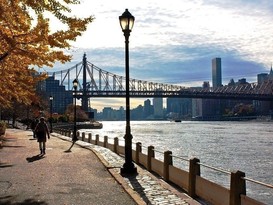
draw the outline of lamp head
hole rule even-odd
[[[50,96],[49,99],[51,101],[53,101],[53,96]]]
[[[132,15],[128,10],[127,8],[124,13],[120,16],[119,17],[120,25],[122,29],[123,32],[126,33],[130,33],[133,27],[135,18]]]

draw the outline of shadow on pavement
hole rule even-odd
[[[0,197],[0,205],[4,204],[7,205],[47,205],[49,204],[43,201],[37,201],[33,199],[27,199],[21,202],[13,202],[7,199],[7,198],[11,198],[13,196],[9,196],[5,197]]]
[[[4,168],[11,167],[14,165],[4,163],[0,163],[0,168]]]
[[[151,203],[146,195],[144,191],[145,190],[138,181],[137,177],[136,176],[138,175],[131,175],[133,176],[127,175],[129,176],[123,176],[129,180],[133,188],[140,196],[147,204],[151,204]]]
[[[6,144],[2,145],[3,149],[4,147],[11,148],[17,148],[26,147],[24,146],[15,146],[5,145]]]
[[[26,159],[29,163],[40,160],[44,158],[44,155],[37,155],[30,157],[26,158]]]
[[[75,141],[73,141],[72,144],[69,149],[64,151],[66,153],[72,152],[71,151],[71,150],[75,143]]]

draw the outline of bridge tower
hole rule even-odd
[[[87,88],[87,83],[86,81],[87,77],[86,72],[87,74],[87,62],[86,55],[84,52],[83,59],[83,88],[82,95],[83,93],[82,98],[82,108],[87,114],[89,110],[88,107],[88,103]]]

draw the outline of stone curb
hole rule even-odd
[[[104,165],[107,169],[108,171],[115,179],[124,189],[133,199],[138,205],[144,205],[146,204],[143,199],[139,196],[137,192],[131,189],[127,183],[123,178],[118,172],[117,169],[119,168],[111,167],[108,162],[102,157],[100,153],[95,150],[88,148],[90,150],[95,154]]]

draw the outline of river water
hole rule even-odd
[[[173,158],[173,165],[188,170],[188,163],[180,158],[190,158],[194,157],[199,158],[201,163],[228,171],[239,170],[246,173],[246,177],[262,182],[273,185],[273,126],[272,122],[227,122],[221,121],[217,122],[189,121],[184,121],[181,123],[165,121],[131,121],[131,132],[133,136],[133,143],[140,142],[142,143],[144,154],[147,150],[148,146],[152,145],[160,152],[155,152],[156,158],[163,159],[163,155],[160,153],[168,150],[172,151],[173,156],[178,156]],[[125,121],[103,121],[103,129],[99,130],[89,130],[93,135],[98,134],[102,137],[107,135],[111,143],[111,138],[118,137],[120,140],[120,144],[124,143]],[[266,204],[273,204],[273,189],[268,188],[247,181],[247,195]],[[229,187],[229,175],[219,172],[214,171],[201,165],[201,176],[213,181],[226,187]],[[134,143],[132,148],[135,149]]]

